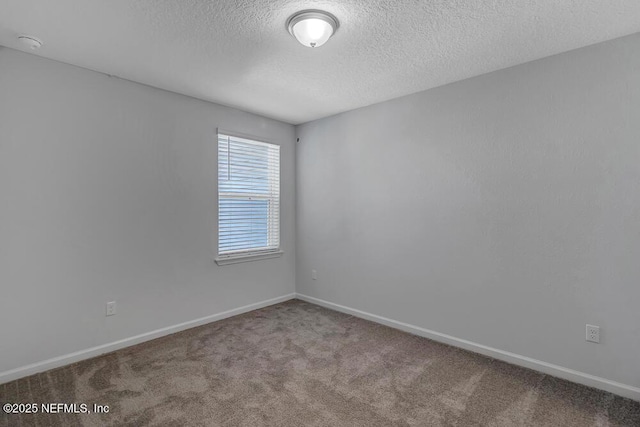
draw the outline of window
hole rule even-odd
[[[218,137],[218,200],[219,206],[218,229],[218,263],[240,258],[255,257],[267,257],[279,254],[280,228],[279,212],[280,174],[280,146],[220,133]]]

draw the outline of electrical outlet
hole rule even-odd
[[[586,327],[586,341],[590,342],[599,343],[600,341],[600,330],[599,326],[591,325],[587,324]]]
[[[315,269],[311,271],[311,274],[312,280],[317,280],[317,272]]]
[[[116,314],[116,301],[106,302],[106,316],[111,316]]]

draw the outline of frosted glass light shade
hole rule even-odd
[[[294,14],[287,22],[287,30],[303,45],[309,47],[317,47],[321,46],[327,42],[337,29],[339,24],[336,18],[332,15],[322,11],[309,10]]]

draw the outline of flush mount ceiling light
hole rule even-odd
[[[25,47],[30,49],[33,50],[39,49],[42,45],[42,41],[37,38],[33,36],[25,35],[19,35],[18,37],[18,41]]]
[[[326,43],[339,27],[339,23],[336,17],[326,12],[318,10],[305,10],[292,15],[287,21],[286,26],[289,33],[293,36],[303,45],[307,47],[319,47]]]

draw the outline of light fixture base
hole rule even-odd
[[[18,37],[18,41],[24,46],[30,49],[31,50],[36,50],[40,48],[43,44],[41,40],[33,36],[27,35],[19,35]]]

